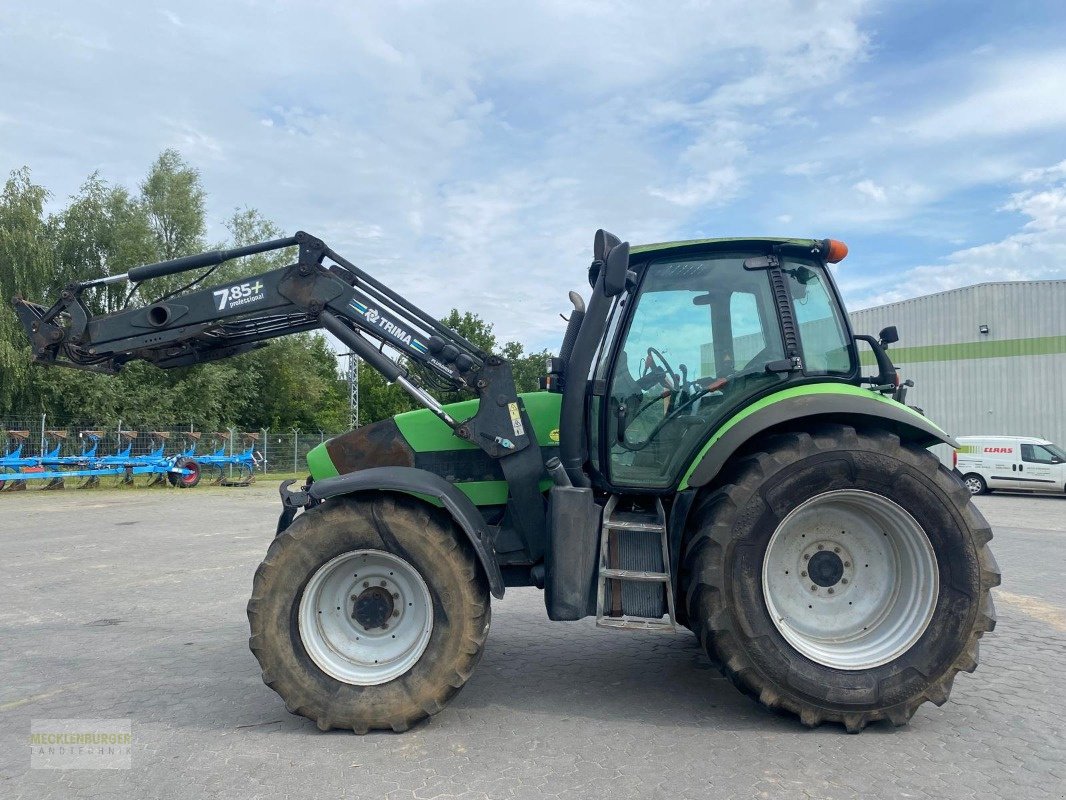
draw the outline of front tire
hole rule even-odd
[[[976,669],[979,637],[996,625],[990,590],[1000,582],[999,570],[987,546],[992,531],[970,501],[970,492],[927,451],[901,443],[896,436],[882,431],[859,432],[844,426],[827,426],[811,433],[790,433],[765,438],[750,454],[738,460],[693,510],[693,524],[683,556],[682,587],[690,627],[735,685],[767,706],[793,712],[809,727],[833,720],[854,733],[882,718],[902,726],[927,699],[941,706],[947,699],[956,672]]]
[[[262,666],[264,682],[281,696],[290,712],[313,719],[321,730],[340,728],[362,733],[375,729],[407,730],[414,723],[441,710],[466,682],[480,658],[490,624],[488,584],[463,536],[444,513],[408,497],[384,494],[330,500],[302,514],[274,540],[256,573],[248,613],[251,630],[250,647]]]

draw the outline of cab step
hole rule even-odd
[[[660,499],[656,499],[654,511],[620,510],[618,496],[611,496],[604,508],[599,553],[596,624],[601,627],[647,630],[677,630],[670,566],[665,510]],[[665,615],[654,616],[654,611],[663,610]],[[649,534],[658,534],[658,542]]]

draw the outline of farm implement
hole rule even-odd
[[[47,490],[64,489],[68,480],[85,479],[79,488],[91,488],[99,485],[102,477],[120,477],[122,485],[144,487],[170,485],[190,489],[198,484],[205,466],[217,470],[216,485],[246,486],[254,481],[254,470],[263,460],[254,448],[258,434],[241,434],[249,445],[243,451],[226,454],[226,444],[220,444],[213,452],[196,457],[196,443],[202,434],[195,432],[184,432],[179,435],[188,442],[182,450],[167,455],[167,444],[172,435],[169,431],[154,431],[147,434],[152,443],[149,451],[135,455],[132,448],[141,433],[123,430],[117,432],[118,446],[113,454],[100,454],[101,442],[107,432],[100,430],[83,430],[77,435],[82,441],[81,452],[63,456],[64,443],[71,434],[65,430],[44,430],[39,455],[26,455],[30,436],[29,430],[7,430],[5,434],[10,444],[0,457],[0,490],[14,491],[25,490],[29,481],[43,481]],[[229,437],[229,433],[216,433],[213,438],[220,441]]]

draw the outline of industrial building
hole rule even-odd
[[[921,407],[929,417],[953,435],[1000,435],[1037,436],[1066,445],[1066,280],[987,283],[965,287],[853,312],[850,316],[855,333],[875,334],[888,325],[896,325],[900,340],[888,350],[903,379],[912,379],[916,385],[909,391],[907,403]],[[861,345],[865,363],[872,363],[868,349]],[[950,459],[950,451],[939,455]]]

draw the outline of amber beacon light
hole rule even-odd
[[[826,261],[829,263],[838,263],[844,259],[848,254],[848,247],[844,242],[839,240],[827,239],[824,243],[824,251],[826,254]]]

